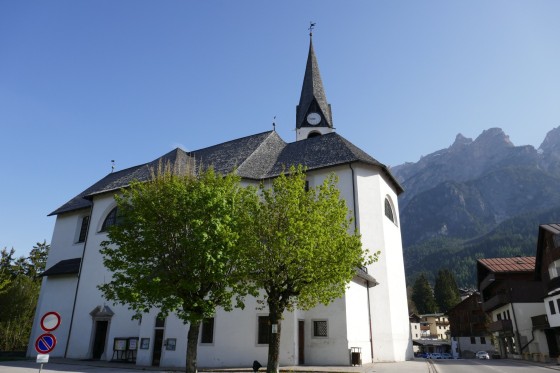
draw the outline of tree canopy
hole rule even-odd
[[[278,372],[278,360],[282,313],[286,310],[300,309],[305,310],[313,307],[320,303],[325,305],[342,296],[351,280],[355,276],[357,268],[370,264],[373,258],[362,249],[360,235],[351,229],[350,213],[336,186],[337,179],[334,174],[329,175],[322,184],[314,188],[306,188],[306,178],[303,168],[290,168],[289,175],[283,174],[273,180],[271,187],[262,185],[259,191],[260,199],[250,206],[251,227],[253,240],[247,248],[248,254],[252,259],[251,278],[257,287],[263,290],[264,302],[269,306],[269,323],[276,326],[276,333],[271,334],[269,348],[267,372]]]
[[[417,277],[414,283],[412,293],[412,299],[417,309],[420,314],[426,314],[433,313],[437,312],[437,304],[435,300],[433,291],[424,273]]]
[[[163,315],[173,312],[183,321],[190,324],[187,339],[187,372],[195,372],[197,368],[196,360],[197,342],[201,321],[205,318],[212,317],[217,306],[230,311],[234,306],[243,307],[242,298],[249,290],[244,272],[247,258],[242,249],[247,239],[244,228],[248,226],[245,205],[248,198],[252,197],[251,191],[240,186],[238,177],[230,174],[224,176],[216,173],[211,169],[179,175],[168,167],[163,170],[159,168],[148,182],[134,182],[116,198],[119,219],[119,223],[109,228],[107,241],[103,242],[101,251],[105,266],[113,272],[112,281],[99,287],[106,298],[128,306],[139,314],[158,307]]]
[[[461,300],[460,293],[453,274],[449,269],[441,269],[438,273],[435,283],[434,290],[434,294],[436,302],[441,312],[446,312],[453,307],[458,304]]]
[[[50,246],[45,242],[34,245],[27,257],[16,257],[14,249],[9,250],[5,248],[0,251],[0,351],[21,351],[26,349],[30,335],[41,283],[41,279],[36,276],[44,271],[46,260]]]

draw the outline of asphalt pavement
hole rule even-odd
[[[59,372],[70,373],[120,373],[173,372],[183,372],[184,370],[146,366],[139,366],[132,364],[98,361],[87,361],[68,359],[52,359],[49,363],[43,364],[41,373],[55,373]],[[414,373],[428,373],[433,372],[432,367],[429,361],[422,359],[402,362],[365,364],[361,366],[288,366],[280,368],[281,372],[288,372],[335,373],[395,373],[399,372]],[[18,361],[0,361],[0,373],[38,373],[41,365],[32,360],[20,360]],[[246,373],[252,372],[251,367],[245,368],[219,369],[199,369],[199,372]],[[263,373],[265,371],[262,367],[259,372]]]

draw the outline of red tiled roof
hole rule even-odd
[[[511,257],[509,258],[495,258],[479,259],[478,261],[492,272],[530,272],[534,271],[535,265],[536,257]]]

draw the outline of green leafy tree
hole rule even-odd
[[[356,272],[356,268],[370,264],[374,258],[362,250],[360,235],[356,232],[350,232],[351,222],[349,211],[336,186],[337,178],[333,173],[318,187],[306,189],[305,175],[302,169],[290,168],[289,175],[282,174],[273,181],[271,187],[261,186],[259,193],[261,198],[253,205],[249,207],[251,211],[253,235],[254,240],[247,248],[252,266],[251,277],[257,287],[262,290],[263,300],[268,306],[270,324],[275,326],[276,333],[270,334],[268,355],[267,372],[277,372],[280,344],[282,315],[284,311],[298,309],[307,310],[320,303],[325,305],[342,296]]]
[[[450,270],[446,269],[441,269],[438,273],[435,283],[434,290],[434,294],[436,302],[441,312],[446,312],[457,304],[461,301],[460,293],[453,274]]]
[[[46,259],[50,246],[44,242],[34,246],[28,257],[14,258],[15,250],[3,249],[0,254],[0,283],[5,284],[0,293],[0,350],[7,351],[20,351],[26,349],[30,335],[42,278],[37,277],[44,269]]]
[[[247,225],[245,199],[250,197],[255,198],[251,191],[240,186],[238,177],[231,174],[224,176],[217,174],[211,169],[194,174],[190,172],[180,175],[168,166],[157,170],[148,182],[134,182],[116,198],[120,222],[109,229],[108,240],[102,243],[102,253],[105,266],[113,272],[112,281],[99,287],[106,298],[129,307],[139,314],[153,308],[159,308],[162,314],[174,313],[183,321],[190,324],[187,336],[186,371],[192,373],[197,372],[197,343],[201,321],[213,315],[217,306],[229,311],[234,307],[243,307],[242,297],[249,290],[241,279],[247,278],[243,272],[247,257],[241,253],[246,240],[244,229]]]
[[[433,290],[423,272],[418,277],[414,283],[412,293],[412,299],[415,304],[417,309],[420,314],[426,314],[433,313],[437,312],[437,304],[435,300]]]

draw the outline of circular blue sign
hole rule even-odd
[[[36,341],[35,346],[36,351],[41,354],[46,354],[50,352],[55,348],[56,344],[56,340],[55,336],[49,333],[46,333],[39,336]]]

